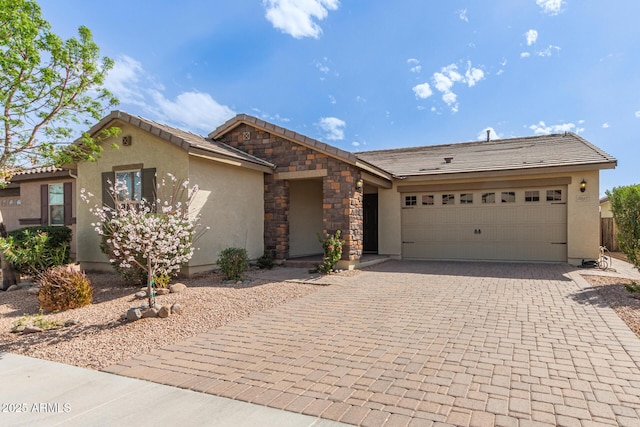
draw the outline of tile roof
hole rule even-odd
[[[100,122],[92,127],[89,133],[94,134],[113,120],[119,120],[137,127],[159,137],[180,147],[186,151],[195,148],[214,154],[233,159],[245,161],[273,169],[274,165],[264,160],[248,154],[232,147],[217,141],[211,140],[199,135],[150,120],[139,116],[116,110],[111,112],[108,116],[104,117]]]
[[[397,177],[438,175],[471,172],[518,170],[564,166],[593,165],[596,169],[612,168],[616,166],[617,160],[574,133],[567,133],[477,142],[473,142],[362,152],[355,153],[357,158],[379,167]]]
[[[41,166],[27,169],[22,169],[15,172],[14,175],[29,175],[36,174],[47,173],[60,172],[65,170],[55,166]]]

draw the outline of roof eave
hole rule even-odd
[[[404,174],[400,173],[394,176],[397,179],[411,181],[431,181],[457,179],[493,177],[520,175],[532,175],[558,173],[565,173],[589,171],[607,169],[614,169],[617,164],[616,160],[604,162],[574,165],[554,166],[549,166],[528,168],[508,169],[480,171],[473,171],[453,172],[439,171],[439,173],[423,174]]]
[[[227,156],[197,147],[192,146],[188,151],[189,155],[206,159],[234,166],[247,168],[265,173],[272,174],[274,173],[274,168],[266,165],[237,158],[231,156]]]

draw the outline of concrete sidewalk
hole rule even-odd
[[[307,426],[322,427],[339,426],[343,424],[332,421],[182,389],[33,358],[0,352],[0,426],[124,426],[128,425],[143,426],[175,425],[184,426]]]

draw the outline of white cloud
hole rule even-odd
[[[116,59],[113,67],[109,72],[104,83],[106,88],[119,98],[120,102],[125,104],[144,105],[144,96],[137,88],[141,80],[148,80],[141,63],[130,57],[125,55]]]
[[[538,36],[538,32],[534,29],[529,29],[525,34],[527,45],[530,46],[534,44],[537,40]]]
[[[465,78],[468,85],[470,87],[474,86],[478,81],[483,80],[485,76],[483,71],[480,69],[471,67],[471,65],[469,62],[469,66],[465,74]]]
[[[528,52],[521,52],[520,57],[525,58],[525,57],[529,57],[532,55]]]
[[[143,114],[149,114],[149,118],[161,120],[168,124],[188,129],[197,132],[201,131],[207,133],[235,115],[234,111],[228,107],[219,103],[209,94],[194,90],[181,93],[176,96],[175,100],[170,100],[164,96],[164,88],[161,84],[156,82],[154,77],[146,72],[140,62],[128,56],[123,56],[116,59],[114,66],[105,80],[105,87],[117,96],[124,106],[131,105],[143,110]]]
[[[342,120],[334,117],[323,117],[318,124],[322,130],[324,130],[326,133],[324,137],[328,140],[344,140],[344,128],[346,127],[346,123]]]
[[[635,116],[636,118],[640,118],[640,110],[635,112]]]
[[[602,128],[606,129],[610,127],[609,123],[606,123],[606,122],[602,124]]]
[[[420,65],[420,61],[414,58],[411,58],[407,60],[408,65],[409,64],[411,72],[418,73],[422,70],[422,66]]]
[[[336,104],[336,102],[337,102],[335,97],[331,95],[328,95],[329,100],[331,104]]]
[[[561,12],[562,6],[566,3],[562,0],[536,0],[537,5],[541,7],[542,11],[550,15],[556,15]]]
[[[235,112],[228,107],[220,104],[212,98],[209,94],[195,91],[189,92],[184,92],[178,95],[174,101],[167,99],[160,91],[152,91],[151,96],[158,108],[157,114],[164,118],[165,121],[177,122],[186,124],[190,128],[210,132],[218,125],[234,116]]]
[[[425,82],[425,83],[420,84],[413,87],[412,89],[415,94],[416,98],[423,99],[425,99],[429,97],[433,94],[433,92],[429,84]]]
[[[467,15],[467,9],[463,9],[458,11],[457,11],[459,19],[466,22],[469,22]]]
[[[500,139],[501,137],[495,130],[493,127],[486,127],[478,134],[477,139],[479,141],[486,141],[487,139],[487,131],[489,131],[489,139],[492,140]]]
[[[562,49],[558,46],[553,45],[549,45],[545,50],[536,52],[537,55],[541,57],[546,57],[551,56],[554,52],[558,52]]]
[[[353,141],[351,145],[355,147],[359,147],[361,145],[360,142],[354,141]]]
[[[535,134],[540,135],[555,133],[573,132],[578,133],[583,132],[584,128],[577,127],[574,123],[566,123],[555,125],[547,125],[543,120],[538,123],[530,126],[528,128],[534,131]]]
[[[329,11],[337,10],[340,5],[339,0],[263,0],[263,5],[266,10],[265,18],[277,29],[298,39],[306,37],[318,38],[323,31],[315,21],[321,21],[327,17]]]
[[[433,74],[433,80],[435,88],[442,93],[442,100],[451,108],[453,112],[457,112],[459,108],[457,101],[457,94],[452,91],[452,89],[455,83],[466,83],[470,87],[474,86],[479,81],[484,79],[485,75],[482,69],[472,67],[471,63],[469,60],[464,76],[458,71],[457,65],[451,64],[442,68],[441,71]]]

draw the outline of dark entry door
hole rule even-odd
[[[378,253],[378,194],[373,193],[371,194],[364,194],[363,207],[363,252]]]

